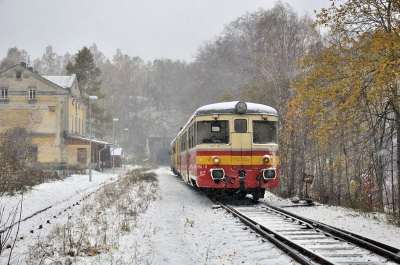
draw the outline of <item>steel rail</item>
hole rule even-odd
[[[274,244],[300,264],[309,265],[311,261],[316,262],[321,264],[325,264],[329,265],[336,264],[320,255],[319,255],[314,252],[304,248],[301,246],[281,235],[259,224],[241,213],[235,209],[231,206],[219,203],[220,206],[241,220],[245,224],[266,239]],[[311,259],[304,258],[306,257]]]
[[[282,214],[292,216],[304,222],[308,223],[310,226],[323,232],[329,233],[333,236],[338,237],[344,239],[349,242],[378,254],[394,262],[400,263],[400,256],[396,253],[400,253],[400,249],[395,248],[391,246],[376,241],[344,230],[309,219],[295,214],[285,210],[279,207],[275,206],[266,203],[262,203],[268,207]]]

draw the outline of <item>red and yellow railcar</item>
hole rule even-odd
[[[265,188],[276,188],[279,183],[279,155],[278,132],[278,112],[273,108],[262,104],[234,101],[205,105],[197,110],[170,145],[170,159],[172,171],[189,184],[213,193],[221,193],[243,197],[250,193],[255,201],[264,196]]]

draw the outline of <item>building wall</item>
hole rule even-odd
[[[89,162],[89,147],[87,143],[87,140],[77,139],[76,139],[69,137],[67,140],[67,160],[69,165],[75,165],[82,166],[86,167]],[[92,141],[92,168],[97,168],[98,166],[99,160],[98,162],[99,150],[104,147],[105,143],[100,143],[96,141]],[[79,163],[78,162],[78,149],[81,149],[79,148],[86,149],[87,155],[87,160],[85,164]],[[105,160],[109,161],[109,155],[108,156],[105,154],[106,150],[109,154],[109,149],[105,150],[103,150],[102,157]]]
[[[47,136],[47,138],[44,134],[42,137],[38,136],[33,139],[33,144],[35,144],[38,148],[38,157],[37,155],[38,162],[47,163],[56,163],[61,162],[59,150],[59,148],[54,147],[55,138],[51,136]]]
[[[38,162],[52,164],[77,164],[76,154],[72,155],[75,146],[71,148],[67,147],[67,134],[84,135],[85,133],[86,111],[87,107],[80,99],[79,89],[76,78],[70,88],[63,88],[53,83],[20,65],[18,65],[0,73],[0,88],[8,88],[8,99],[0,99],[0,133],[10,128],[17,126],[23,126],[34,132],[33,144],[37,145],[38,154],[37,155]],[[36,99],[32,100],[29,99],[29,90],[34,87],[36,91]],[[88,148],[87,142],[82,144],[82,147]],[[21,73],[20,78],[17,78],[17,73]]]
[[[68,145],[67,148],[67,163],[70,165],[78,165],[86,167],[88,162],[88,158],[85,164],[78,163],[77,159],[78,155],[78,148],[83,148],[87,150],[87,154],[89,157],[89,153],[88,146],[86,145]]]
[[[69,120],[68,129],[69,133],[83,135],[85,135],[86,132],[85,127],[86,129],[85,123],[86,125],[86,116],[85,118],[87,108],[85,104],[82,103],[82,102],[75,99],[69,99],[68,104],[68,116]]]

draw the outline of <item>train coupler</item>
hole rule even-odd
[[[239,170],[237,174],[239,178],[239,186],[241,189],[245,189],[245,178],[246,174],[245,170]]]
[[[235,178],[233,177],[228,177],[227,175],[226,180],[226,181],[230,183],[230,184],[234,184],[235,182]]]

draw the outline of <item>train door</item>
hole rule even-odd
[[[182,142],[183,158],[181,159],[185,160],[180,162],[183,162],[183,166],[182,170],[183,174],[183,178],[187,183],[189,179],[189,157],[188,146],[187,131],[185,131],[182,136]]]
[[[189,127],[187,134],[188,138],[187,139],[187,177],[188,175],[187,181],[190,185],[191,183],[191,176],[195,176],[197,167],[196,166],[196,162],[193,158],[194,154],[193,153],[195,129],[195,123],[192,123]]]
[[[182,170],[181,166],[182,168],[181,153],[181,137],[179,137],[177,141],[177,169],[181,177],[182,177]]]
[[[177,158],[178,156],[178,164],[180,175],[183,180],[186,180],[187,173],[186,169],[187,165],[186,156],[187,153],[185,149],[186,141],[185,134],[184,134],[180,136],[178,140],[179,140],[179,149],[178,147],[179,152]]]
[[[232,168],[239,171],[244,170],[244,166],[251,164],[251,156],[250,158],[251,150],[251,134],[249,131],[249,126],[248,122],[249,122],[247,117],[235,116],[234,118],[233,127],[234,127],[231,133],[232,158]]]

